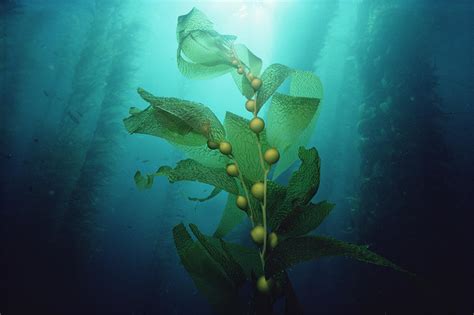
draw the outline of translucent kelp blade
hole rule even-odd
[[[242,268],[244,272],[247,279],[250,280],[252,279],[252,273],[259,276],[263,274],[262,266],[258,249],[254,247],[252,248],[246,247],[239,244],[225,242],[221,239],[213,237],[207,237],[209,242],[213,243],[216,246],[220,245],[223,250],[225,251],[228,256],[233,258]]]
[[[218,188],[214,188],[208,196],[202,198],[196,197],[189,197],[187,198],[191,201],[204,202],[209,200],[215,197],[221,192],[222,192],[222,189]]]
[[[319,78],[313,73],[308,71],[294,70],[291,75],[290,91],[290,95],[298,97],[314,98],[319,100],[323,100],[323,89],[322,84]]]
[[[267,259],[266,274],[269,277],[274,274],[291,267],[302,262],[318,259],[322,257],[333,256],[343,256],[378,265],[392,268],[399,271],[407,272],[390,261],[382,257],[367,249],[367,247],[348,243],[327,237],[315,236],[302,236],[304,237],[290,238],[283,241],[272,251]]]
[[[270,218],[269,225],[272,229],[278,229],[279,225],[286,219],[292,210],[300,206],[306,205],[316,193],[319,187],[320,179],[320,160],[316,148],[306,149],[300,146],[298,155],[301,160],[301,164],[298,170],[294,172],[290,178],[284,201],[278,206],[276,210]]]
[[[273,175],[276,178],[295,162],[297,159],[298,148],[308,143],[314,130],[321,106],[321,102],[323,95],[322,85],[318,77],[311,72],[295,70],[294,69],[289,77],[290,81],[290,95],[286,95],[275,93],[272,99],[268,113],[268,125],[267,134],[269,143],[279,149],[282,158],[276,166]]]
[[[187,35],[189,32],[197,30],[213,30],[213,24],[207,17],[204,13],[196,8],[194,8],[185,15],[179,16],[176,30],[177,40],[179,44],[181,38]]]
[[[250,130],[249,125],[249,120],[229,112],[227,112],[224,122],[228,141],[232,144],[232,153],[239,166],[240,170],[244,177],[254,182],[262,180],[264,174],[260,162],[257,144],[257,139],[255,133]],[[264,152],[268,147],[265,131],[260,133],[263,150]]]
[[[230,72],[235,83],[242,95],[246,97],[247,99],[251,99],[254,96],[255,92],[246,76],[239,74],[235,69]]]
[[[202,234],[199,230],[196,225],[190,224],[191,230],[197,239],[207,252],[213,260],[219,264],[224,271],[228,277],[233,283],[236,288],[240,287],[244,282],[246,277],[242,268],[237,262],[222,249],[220,245],[216,247],[213,243],[209,242],[207,237]]]
[[[200,293],[204,295],[217,313],[222,314],[242,314],[241,303],[238,299],[237,291],[234,285],[221,268],[207,253],[204,248],[200,246],[198,242],[193,241],[183,224],[179,224],[173,228],[173,233],[175,245],[182,264],[192,279]]]
[[[236,37],[231,35],[222,35],[216,32],[213,28],[213,24],[202,12],[194,8],[187,14],[179,17],[176,31],[178,43],[177,58],[178,67],[182,74],[189,78],[196,79],[205,79],[219,76],[231,71],[234,67],[231,62],[232,51],[231,46]]]
[[[261,71],[262,65],[262,60],[250,51],[245,45],[241,44],[236,44],[234,45],[233,46],[233,51],[239,59],[241,63],[243,63],[250,71],[254,76],[259,76]]]
[[[273,64],[266,68],[261,77],[262,81],[262,85],[257,94],[256,102],[257,106],[257,110],[258,112],[268,99],[275,93],[278,88],[294,70],[288,67],[281,64]]]
[[[207,140],[206,137],[199,133],[193,131],[193,129],[184,121],[162,110],[150,106],[139,113],[136,113],[124,119],[124,125],[129,133],[136,133],[152,135],[162,138],[173,144],[179,144],[189,146],[198,146],[206,144]]]
[[[177,62],[178,68],[182,74],[186,77],[190,79],[209,79],[221,76],[231,71],[232,71],[233,67],[225,64],[221,64],[210,66],[211,65],[206,65],[190,62],[186,60],[182,57],[180,49],[178,49]]]
[[[244,66],[249,71],[255,76],[259,76],[262,66],[262,60],[251,52],[245,45],[241,44],[234,44],[233,47],[233,52]],[[255,94],[255,90],[253,89],[247,76],[238,73],[236,68],[231,73],[234,81],[240,92],[248,99],[252,98]]]
[[[143,89],[139,88],[138,92],[143,99],[148,102],[151,106],[157,110],[168,113],[177,119],[187,124],[192,131],[203,136],[207,139],[215,141],[222,141],[225,137],[225,131],[221,123],[211,110],[203,104],[199,103],[175,98],[157,97],[148,92]],[[189,130],[179,130],[180,133],[185,133]],[[155,115],[161,115],[158,111]]]
[[[202,165],[215,168],[224,167],[228,164],[229,160],[227,156],[222,155],[218,150],[210,150],[206,144],[199,146],[190,146],[175,144],[175,147],[185,152],[188,157],[199,162]]]
[[[305,235],[318,227],[329,214],[335,205],[325,201],[315,204],[311,203],[307,205],[299,207],[293,210],[285,220],[280,225],[278,229],[278,234],[284,237],[293,237]]]
[[[295,148],[305,144],[309,139],[303,136],[305,132],[310,126],[313,118],[317,111],[319,103],[319,99],[314,98],[290,96],[278,93],[274,93],[268,112],[267,121],[267,137],[269,144],[279,150],[281,158],[277,165],[273,176],[278,177],[284,171],[293,164],[297,157]]]
[[[221,238],[227,235],[231,231],[238,225],[242,223],[246,216],[246,213],[237,207],[236,202],[236,196],[232,194],[229,194],[225,208],[222,216],[218,226],[216,230],[213,235],[213,236],[217,238]]]
[[[181,42],[180,48],[186,57],[196,63],[203,64],[210,66],[214,66],[220,64],[226,64],[230,66],[231,60],[228,53],[231,51],[227,48],[225,48],[226,43],[223,40],[221,35],[214,31],[208,31],[196,30],[189,33]]]
[[[226,173],[225,168],[213,168],[205,166],[194,160],[190,159],[179,161],[174,169],[168,166],[161,166],[154,175],[157,176],[167,176],[169,181],[173,183],[177,181],[195,181],[211,185],[217,188],[224,190],[233,194],[238,194],[239,190],[235,180]]]

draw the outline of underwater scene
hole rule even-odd
[[[474,314],[474,18],[474,2],[467,0],[293,0],[171,1],[149,0],[0,0],[0,315],[31,314],[253,314],[257,315],[284,314]]]

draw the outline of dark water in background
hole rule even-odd
[[[237,1],[233,2],[149,1],[2,1],[0,7],[1,111],[0,314],[210,314],[209,308],[178,261],[171,234],[172,227],[179,222],[196,223],[204,233],[213,233],[227,197],[223,194],[205,203],[190,202],[186,196],[205,196],[211,188],[193,183],[169,184],[165,178],[157,178],[151,191],[137,191],[132,178],[137,169],[150,173],[163,164],[172,165],[184,156],[163,140],[143,135],[127,135],[121,122],[131,106],[146,107],[135,92],[138,85],[158,95],[171,96],[203,102],[222,120],[227,110],[245,116],[242,99],[229,76],[207,81],[193,81],[183,78],[176,66],[175,19],[196,5],[214,21],[218,32],[235,34],[268,65],[276,62],[300,69],[314,70],[321,78],[326,92],[323,107],[311,144],[318,148],[322,161],[321,188],[314,200],[332,200],[338,205],[318,232],[325,235],[365,244],[419,276],[415,280],[389,270],[336,257],[293,267],[290,275],[307,314],[470,314],[474,312],[473,285],[473,208],[471,198],[474,192],[474,26],[472,1]],[[228,240],[240,240],[249,226],[241,226],[229,235]]]

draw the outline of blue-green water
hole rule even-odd
[[[206,202],[190,201],[187,197],[206,197],[213,187],[191,182],[169,183],[165,177],[157,177],[151,190],[138,191],[132,178],[138,169],[147,174],[185,158],[185,154],[161,138],[127,133],[121,120],[128,116],[129,106],[144,109],[147,105],[135,91],[139,86],[156,95],[181,98],[206,104],[222,122],[227,111],[251,118],[230,75],[208,80],[187,80],[176,66],[176,19],[196,6],[206,14],[220,33],[233,34],[263,60],[264,68],[275,62],[316,73],[324,85],[324,97],[318,121],[307,147],[317,147],[321,160],[321,186],[313,201],[329,200],[337,206],[316,233],[365,245],[418,275],[415,279],[390,270],[342,258],[328,258],[302,264],[288,271],[306,314],[469,314],[473,312],[472,287],[474,258],[471,197],[474,192],[474,108],[473,104],[474,6],[470,1],[257,1],[63,1],[3,0],[0,4],[1,133],[0,286],[0,314],[213,314],[205,298],[199,293],[178,259],[171,231],[180,222],[197,224],[203,233],[212,234],[218,224],[227,198],[225,192]],[[248,221],[232,231],[225,239],[248,244]],[[277,179],[284,184],[297,164]]]

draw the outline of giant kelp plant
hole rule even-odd
[[[201,12],[194,8],[189,13],[178,18],[177,31],[178,48],[177,53],[178,68],[187,78],[206,79],[230,73],[242,94],[246,98],[245,107],[254,116],[249,120],[228,111],[223,125],[209,108],[200,103],[169,97],[157,97],[139,87],[138,92],[143,99],[150,104],[145,110],[131,108],[129,117],[124,120],[125,127],[131,133],[147,134],[160,137],[186,152],[190,159],[179,161],[176,167],[162,166],[154,174],[142,175],[139,171],[134,175],[137,186],[142,189],[151,188],[155,176],[166,176],[170,182],[183,181],[196,181],[216,187],[207,200],[222,191],[228,192],[228,200],[220,223],[213,236],[203,235],[195,224],[189,224],[195,240],[182,223],[175,226],[173,232],[176,247],[182,263],[201,293],[205,295],[218,313],[233,314],[271,314],[276,301],[284,298],[286,315],[303,313],[287,273],[288,268],[302,262],[329,256],[344,256],[402,271],[400,267],[362,246],[347,243],[327,237],[308,235],[328,216],[334,205],[326,201],[311,203],[320,183],[320,159],[316,148],[304,148],[314,128],[320,108],[323,92],[320,80],[311,72],[292,69],[281,64],[272,64],[261,73],[262,61],[244,45],[235,43],[236,36],[220,34],[214,30],[212,22]],[[252,228],[249,234],[257,247],[251,248],[223,241],[223,237],[246,217],[250,219]],[[286,186],[281,185],[272,180],[294,163],[298,158],[302,161],[298,169],[292,174]],[[258,115],[261,109],[270,99],[266,122]],[[287,79],[289,83],[289,95],[276,91]]]

